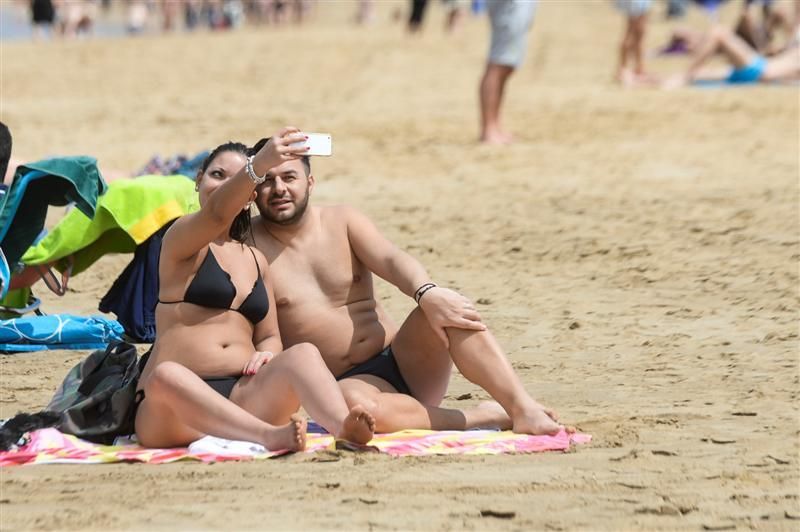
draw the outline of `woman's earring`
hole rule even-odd
[[[248,211],[250,211],[252,207],[253,202],[252,201],[248,201],[245,206],[243,210]]]

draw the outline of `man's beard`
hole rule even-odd
[[[307,209],[309,198],[308,192],[307,191],[302,201],[296,204],[296,209],[293,215],[287,218],[281,218],[274,216],[268,208],[264,211],[261,211],[262,218],[271,223],[279,225],[291,225],[299,221],[302,217]]]

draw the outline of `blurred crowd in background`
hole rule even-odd
[[[98,22],[112,19],[120,24],[120,33],[138,34],[148,32],[207,29],[216,30],[236,29],[247,24],[262,25],[302,24],[314,15],[315,7],[321,2],[337,2],[343,10],[351,10],[354,24],[369,24],[375,20],[374,7],[379,0],[352,0],[348,1],[328,0],[12,0],[18,11],[28,11],[34,30],[34,37],[53,36],[73,37],[92,35]],[[429,4],[440,4],[446,12],[445,30],[455,30],[466,16],[484,14],[487,10],[487,4],[500,0],[397,0],[391,16],[395,21],[404,21],[412,33],[421,29]],[[658,0],[664,7],[664,14],[670,18],[682,18],[691,4],[705,10],[711,20],[716,21],[720,6],[730,1],[742,2],[748,6],[770,8],[783,0]],[[610,5],[628,3],[641,6],[651,4],[654,0],[602,0]],[[521,0],[533,3],[537,0]]]
[[[264,28],[285,25],[301,25],[320,15],[317,10],[322,4],[344,10],[353,25],[366,25],[376,22],[376,12],[389,16],[396,25],[404,25],[409,35],[421,34],[430,8],[444,10],[444,32],[456,32],[466,17],[487,17],[492,28],[485,69],[479,87],[481,124],[480,141],[492,144],[507,144],[514,138],[499,122],[507,81],[524,60],[530,30],[534,25],[537,9],[544,0],[15,0],[0,6],[6,13],[11,5],[24,26],[30,24],[34,39],[66,39],[92,36],[97,28],[115,27],[116,35],[149,35],[165,32],[226,31],[247,26]],[[617,11],[625,22],[616,53],[619,57],[612,78],[623,87],[675,88],[690,85],[767,83],[772,84],[797,84],[800,80],[800,0],[576,0],[595,7],[598,1]],[[682,19],[691,8],[705,12],[708,26],[701,30],[685,28],[676,23],[670,40],[658,46],[658,54],[686,55],[690,60],[685,69],[668,77],[649,71],[645,46],[650,18],[654,15],[668,19]],[[725,4],[738,12],[734,26],[721,24],[720,9]],[[723,58],[725,66],[720,70],[718,58]],[[9,38],[5,28],[0,38]]]
[[[192,31],[203,28],[219,30],[241,27],[246,21],[257,24],[302,23],[313,6],[312,0],[19,0],[18,5],[30,4],[31,21],[34,27],[34,37],[53,35],[67,37],[72,37],[92,34],[98,21],[124,10],[124,30],[129,34],[148,32],[182,30]]]

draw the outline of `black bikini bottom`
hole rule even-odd
[[[207,383],[214,390],[224,397],[229,399],[233,388],[238,381],[240,377],[217,377],[213,378],[203,378],[203,381]]]

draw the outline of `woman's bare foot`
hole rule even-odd
[[[556,411],[551,408],[547,407],[543,405],[537,401],[535,401],[535,406],[540,409],[544,411],[552,420],[557,421],[558,421],[559,417],[558,413]]]
[[[292,415],[288,424],[279,427],[271,426],[267,429],[263,442],[266,448],[274,451],[288,449],[289,451],[296,452],[304,450],[306,446],[307,420],[302,416],[297,414]]]
[[[561,431],[564,427],[556,422],[552,411],[548,411],[543,408],[537,407],[529,410],[518,416],[513,421],[513,432],[521,434],[542,435],[554,435]]]
[[[341,430],[336,434],[336,438],[360,444],[366,444],[373,438],[375,427],[375,418],[360,405],[355,405],[350,411],[347,416],[343,421]]]

